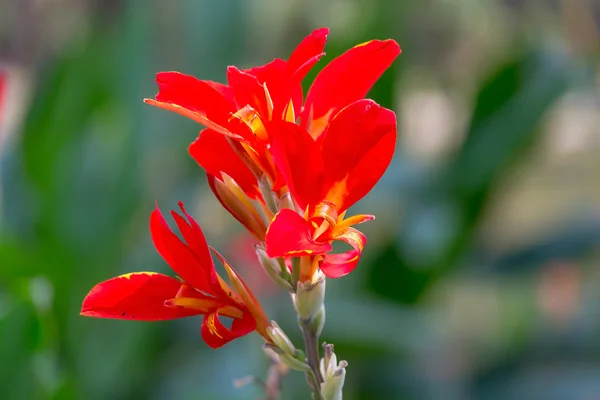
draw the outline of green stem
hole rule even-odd
[[[301,263],[301,257],[296,257],[292,258],[292,286],[295,293],[297,289],[297,285],[300,277]]]
[[[301,319],[300,324],[303,334],[305,346],[305,352],[307,360],[307,363],[311,369],[311,373],[307,373],[307,378],[312,389],[315,400],[319,400],[322,398],[320,392],[320,387],[323,380],[319,366],[320,359],[318,342],[319,342],[318,335],[311,328],[310,321],[302,321]]]

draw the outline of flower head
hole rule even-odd
[[[341,110],[332,120],[317,140],[299,126],[287,123],[281,123],[272,145],[271,151],[300,209],[304,210],[303,216],[291,210],[284,209],[277,214],[271,224],[266,235],[267,253],[272,257],[296,255],[315,255],[328,253],[331,249],[331,240],[342,240],[354,248],[343,254],[329,254],[324,257],[320,267],[327,276],[334,277],[344,276],[355,267],[366,241],[366,236],[350,226],[375,218],[370,215],[360,215],[344,219],[346,210],[369,192],[384,173],[392,158],[396,139],[396,120],[393,112],[378,105],[370,100],[359,100]]]
[[[242,280],[220,254],[215,251],[216,256],[221,260],[234,287],[232,289],[217,273],[207,243],[199,226],[193,218],[187,214],[182,203],[179,205],[185,218],[173,211],[171,213],[185,241],[183,241],[172,232],[158,207],[152,212],[150,220],[150,230],[154,244],[158,252],[180,279],[153,272],[142,272],[125,274],[108,280],[97,285],[88,293],[83,302],[81,315],[93,317],[149,321],[167,320],[198,315],[204,315],[201,331],[202,337],[210,347],[218,348],[232,340],[256,330],[269,341],[266,329],[269,323],[260,305]],[[220,316],[230,317],[233,321],[229,329],[220,320]]]
[[[157,78],[159,91],[155,99],[145,99],[148,103],[189,117],[207,127],[190,147],[190,154],[207,172],[210,187],[223,206],[261,242],[265,242],[269,257],[314,256],[312,265],[300,278],[309,278],[318,266],[330,277],[340,277],[350,272],[356,265],[367,238],[352,226],[375,218],[369,214],[345,218],[346,210],[369,192],[380,178],[391,161],[396,141],[396,121],[394,112],[363,98],[381,75],[401,52],[394,40],[373,40],[356,46],[334,59],[318,73],[303,102],[302,81],[307,73],[322,56],[329,29],[322,28],[314,31],[297,46],[288,60],[276,59],[266,65],[243,70],[230,65],[227,70],[228,86],[173,72],[158,73]],[[349,244],[353,249],[343,254],[330,254],[333,240],[340,240]],[[269,206],[273,196],[276,207]]]

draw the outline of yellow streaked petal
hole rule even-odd
[[[268,320],[260,304],[241,278],[237,274],[221,254],[213,248],[210,248],[221,262],[225,268],[228,275],[232,283],[249,311],[256,320],[257,330],[264,338],[269,338],[266,328],[269,326]]]

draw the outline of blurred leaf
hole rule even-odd
[[[403,213],[406,217],[405,223],[401,228],[399,253],[395,268],[388,268],[395,255],[389,255],[379,260],[372,271],[370,283],[375,291],[401,302],[412,302],[443,273],[457,266],[458,261],[468,253],[474,231],[490,196],[499,180],[509,172],[516,161],[531,150],[539,137],[538,126],[548,109],[567,90],[569,79],[574,73],[564,53],[525,54],[501,68],[487,81],[480,88],[465,141],[445,171],[419,192],[411,194]]]

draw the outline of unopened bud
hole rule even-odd
[[[264,220],[252,202],[235,181],[230,177],[222,172],[223,181],[213,177],[209,177],[208,182],[210,187],[215,195],[222,205],[260,241],[264,241],[265,234],[267,229]]]
[[[325,324],[325,307],[323,304],[317,313],[313,316],[309,322],[309,326],[311,330],[317,337],[321,334]]]
[[[285,353],[284,352],[284,351],[276,345],[271,343],[266,343],[265,342],[264,347],[265,352],[269,357],[274,354],[278,356]]]
[[[293,295],[294,303],[297,313],[301,320],[306,321],[310,320],[312,318],[320,311],[324,304],[326,281],[324,274],[319,269],[313,276],[312,281],[299,282],[297,286],[297,291],[295,295]]]
[[[334,374],[337,367],[337,357],[334,351],[334,344],[328,344],[324,342],[323,344],[324,356],[320,361],[320,369],[322,376],[326,379]]]
[[[267,328],[267,332],[271,338],[274,344],[281,349],[284,353],[292,356],[292,357],[296,355],[297,351],[295,347],[291,341],[275,321],[271,321],[271,326]]]
[[[287,269],[283,269],[279,262],[279,260],[275,259],[269,258],[266,252],[263,248],[259,246],[255,246],[255,250],[259,261],[261,265],[267,274],[275,283],[291,292],[292,290],[292,286],[290,280],[290,275]]]
[[[275,197],[270,184],[267,176],[263,175],[258,181],[258,185],[263,198],[269,210],[274,214],[276,214],[278,210],[275,201]]]
[[[293,357],[288,354],[280,354],[279,357],[281,362],[290,368],[295,370],[300,371],[306,372],[311,370],[310,366],[307,365],[306,362],[302,361],[298,359],[298,355],[295,357]],[[297,352],[300,353],[300,351]]]
[[[348,363],[342,360],[338,364],[333,345],[323,342],[324,357],[320,361],[320,371],[324,381],[321,385],[321,393],[323,400],[342,400],[342,392],[344,384],[346,372],[345,369],[347,367]]]
[[[345,380],[346,372],[345,368],[348,365],[346,361],[340,361],[340,362],[334,373],[331,376],[327,377],[321,385],[321,395],[324,400],[342,400],[342,396],[343,388]]]

